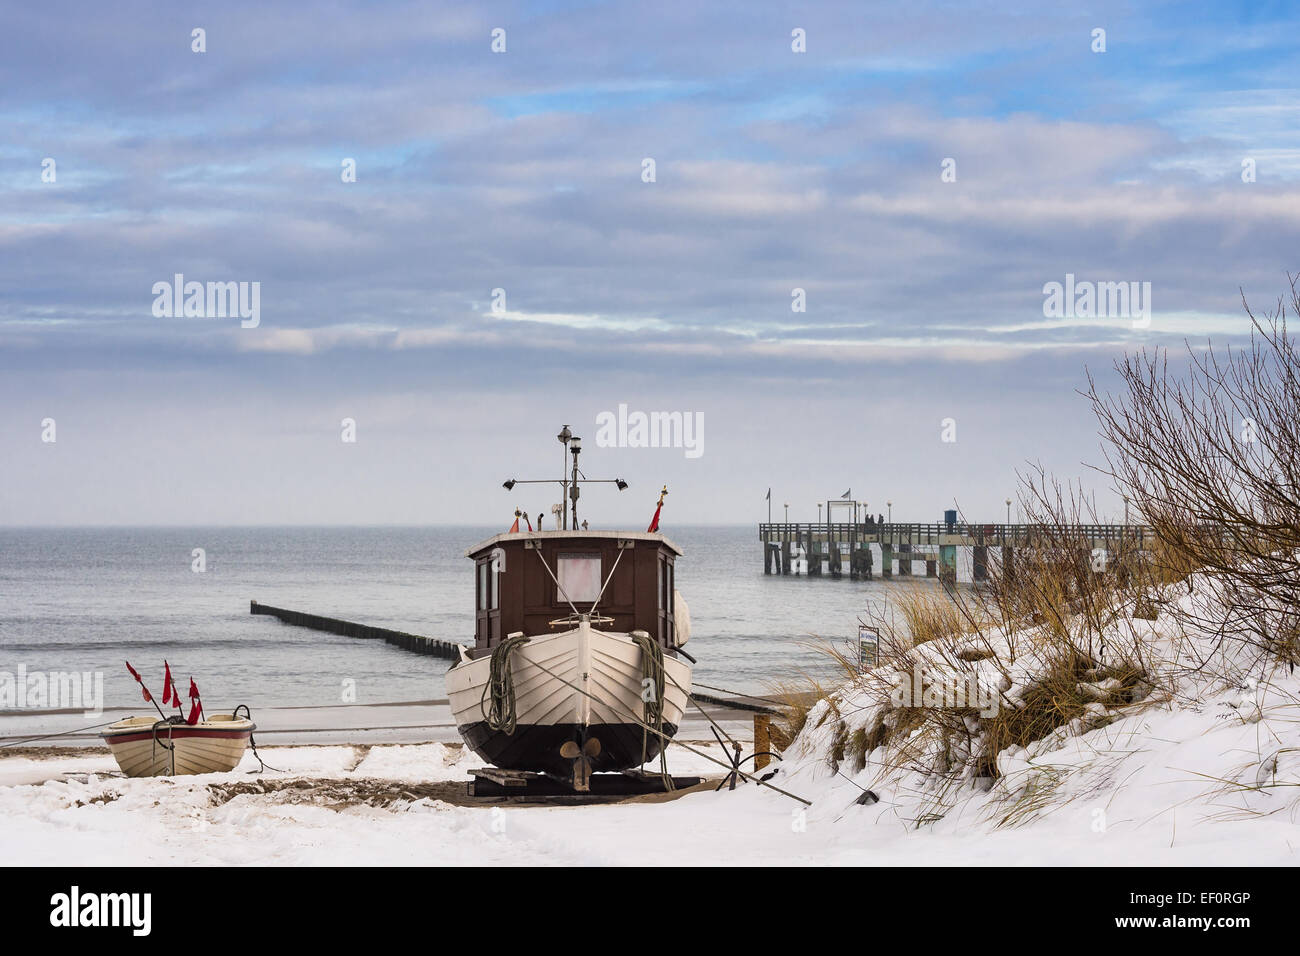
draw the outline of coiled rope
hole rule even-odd
[[[633,634],[629,637],[640,648],[643,673],[643,735],[641,765],[645,764],[648,758],[648,746],[650,727],[663,740],[663,728],[664,695],[665,689],[665,670],[662,646],[648,634]],[[670,791],[676,789],[667,768],[666,745],[660,744],[660,754],[661,776],[666,790]],[[653,690],[653,695],[647,700],[645,692],[648,688]]]
[[[530,640],[527,636],[517,635],[505,639],[492,650],[490,661],[490,672],[481,697],[481,710],[490,729],[510,735],[514,733],[517,720],[515,691],[510,656],[514,649]],[[490,695],[490,705],[484,707]]]

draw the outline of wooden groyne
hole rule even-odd
[[[256,615],[270,615],[287,624],[356,638],[383,640],[388,643],[419,654],[429,655],[451,660],[459,660],[461,644],[379,627],[370,626],[261,604],[255,600],[250,600],[250,613]]]

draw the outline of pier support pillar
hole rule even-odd
[[[1010,546],[1003,546],[1001,550],[1002,552],[1002,576],[1004,580],[1009,581],[1014,580],[1014,548]]]
[[[830,572],[832,578],[837,580],[842,577],[842,558],[839,546],[837,542],[830,543],[829,559],[828,563]]]
[[[783,539],[781,545],[781,575],[789,575],[791,572],[790,566],[791,558],[791,543],[788,534]]]
[[[975,545],[973,549],[973,580],[978,583],[988,581],[988,545]]]
[[[912,544],[909,542],[899,544],[898,565],[898,572],[899,576],[911,576],[913,572],[912,560],[910,556],[912,549]]]
[[[937,562],[934,560],[928,560],[925,562],[926,566],[926,578],[935,578],[937,575]]]
[[[874,557],[869,544],[864,544],[863,549],[864,574],[865,580],[872,580],[873,576],[873,569]]]
[[[882,554],[881,573],[882,577],[888,579],[893,577],[893,546],[892,542],[882,542],[881,547]]]
[[[771,543],[765,540],[763,545],[764,549],[764,575],[772,575],[773,549]]]
[[[946,586],[955,586],[957,577],[956,545],[939,545],[939,576],[940,582]]]

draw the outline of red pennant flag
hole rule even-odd
[[[161,702],[165,705],[172,703],[173,699],[173,680],[169,665],[165,658],[164,692]],[[179,699],[176,699],[176,703],[179,707]]]
[[[148,702],[152,702],[152,698],[139,673],[128,662],[124,662],[129,671],[133,677],[139,684],[141,688],[144,701]]]
[[[646,533],[653,533],[658,532],[660,516],[665,497],[668,492],[665,484],[658,499],[657,507],[651,522]]]
[[[532,524],[526,512],[523,516],[527,526],[529,532],[533,532]]]
[[[186,721],[187,724],[192,726],[198,723],[202,712],[202,708],[198,689],[192,677],[191,677],[189,693],[192,703],[191,709]]]

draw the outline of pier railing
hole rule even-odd
[[[893,542],[916,544],[938,544],[957,543],[994,546],[1046,546],[1081,541],[1121,544],[1141,549],[1154,538],[1151,527],[1132,524],[1050,524],[874,522],[764,522],[759,525],[759,538],[766,542],[779,542],[786,539],[868,543]]]

